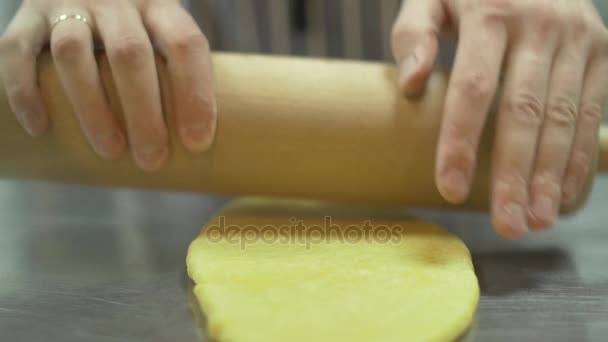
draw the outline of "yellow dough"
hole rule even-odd
[[[342,207],[307,201],[285,201],[257,199],[242,199],[232,203],[205,227],[200,236],[191,243],[187,258],[188,273],[195,283],[194,292],[207,319],[207,330],[210,336],[221,341],[247,342],[264,341],[449,341],[460,337],[472,322],[479,298],[479,289],[468,249],[459,239],[433,224],[391,211]]]

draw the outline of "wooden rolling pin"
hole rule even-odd
[[[219,118],[216,140],[210,152],[195,155],[185,151],[174,134],[171,138],[171,155],[166,166],[158,172],[146,173],[137,168],[129,154],[114,162],[104,161],[96,155],[85,139],[64,93],[49,54],[44,54],[39,61],[40,84],[53,124],[51,131],[41,138],[31,138],[25,134],[10,111],[3,88],[0,92],[0,177],[106,186],[195,192],[231,195],[257,195],[324,199],[371,204],[422,207],[449,207],[436,190],[433,171],[436,145],[447,82],[446,75],[438,72],[432,76],[425,96],[417,100],[407,100],[397,90],[395,68],[384,64],[246,55],[215,54],[213,58],[217,84]],[[486,130],[475,183],[470,198],[462,207],[470,209],[488,208],[488,169],[492,137],[492,130]],[[171,132],[175,132],[170,87],[164,62],[159,59],[163,104]],[[113,108],[122,116],[106,57],[99,55],[100,70]],[[606,169],[607,136],[604,131],[601,166]],[[572,211],[581,206],[586,196],[569,208],[562,208],[562,212]],[[591,188],[591,176],[587,188]]]

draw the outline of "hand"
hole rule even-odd
[[[196,152],[207,150],[213,140],[216,121],[216,107],[213,90],[213,77],[208,42],[194,21],[177,0],[115,0],[111,1],[83,0],[58,1],[50,0],[24,0],[0,42],[0,75],[13,111],[21,124],[30,135],[39,136],[49,128],[49,120],[37,84],[36,59],[41,50],[49,43],[58,73],[86,137],[96,152],[104,158],[113,159],[121,155],[129,143],[136,163],[144,170],[151,171],[160,168],[168,156],[168,133],[161,108],[159,84],[153,51],[153,45],[166,59],[174,92],[177,127],[182,143],[190,150]],[[107,53],[126,121],[126,133],[122,130],[105,97],[94,53],[94,41],[102,43]]]
[[[577,200],[590,173],[597,141],[597,134],[608,95],[608,33],[591,0],[410,0],[405,2],[393,29],[393,51],[401,72],[400,81],[406,95],[416,95],[423,90],[436,58],[439,34],[444,30],[453,30],[459,37],[458,49],[448,89],[436,160],[436,181],[439,191],[446,200],[457,203],[467,198],[474,175],[480,136],[500,80],[504,81],[504,90],[500,97],[493,151],[491,186],[491,208],[493,223],[500,234],[508,238],[519,238],[529,229],[548,229],[556,222],[560,205]]]

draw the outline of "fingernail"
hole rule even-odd
[[[458,169],[450,169],[445,173],[445,177],[443,178],[441,190],[443,196],[448,200],[452,202],[457,202],[462,201],[466,197],[467,189],[467,180],[465,176],[464,172]]]
[[[526,223],[526,219],[523,207],[519,204],[515,203],[509,203],[504,206],[499,214],[497,225],[498,225],[498,229],[506,235],[506,237],[513,239],[517,239],[524,235],[528,230]]]
[[[211,133],[208,125],[204,124],[200,124],[196,125],[192,125],[182,128],[184,143],[187,148],[193,151],[197,152],[201,152],[205,150],[209,147],[211,138]]]
[[[123,150],[125,145],[125,141],[122,134],[115,132],[100,134],[96,137],[98,151],[103,157],[110,158],[114,158],[120,155]]]
[[[578,194],[578,181],[576,177],[574,176],[569,176],[564,184],[563,191],[563,198],[565,203],[569,203],[573,201],[576,197]]]
[[[153,171],[159,168],[165,160],[168,154],[168,148],[163,146],[164,147],[152,147],[140,149],[135,153],[136,160],[137,160],[140,167],[147,171]]]
[[[555,217],[555,211],[554,202],[550,196],[543,195],[534,201],[532,208],[532,215],[542,224],[543,228],[550,226],[554,224]]]

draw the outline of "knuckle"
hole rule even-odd
[[[438,32],[432,27],[425,27],[421,25],[415,25],[399,21],[394,24],[391,33],[391,44],[394,55],[403,57],[404,54],[412,49],[417,42],[426,41],[437,36]]]
[[[561,27],[560,23],[561,19],[561,16],[553,6],[548,6],[544,3],[538,5],[534,5],[529,12],[530,17],[528,18],[532,24],[539,34],[544,35],[548,35],[554,32]]]
[[[464,166],[466,168],[472,168],[476,164],[477,156],[477,141],[465,130],[466,125],[462,124],[462,120],[457,119],[446,122],[445,138],[442,142],[440,149],[443,157],[447,162],[456,165]]]
[[[125,37],[115,41],[111,44],[110,53],[111,57],[118,63],[133,67],[144,65],[146,60],[151,54],[151,45],[143,41],[133,37]]]
[[[391,35],[394,43],[395,42],[401,42],[401,41],[410,39],[414,35],[415,31],[412,27],[412,26],[404,24],[400,22],[396,22],[393,26],[392,28]]]
[[[571,179],[573,178],[579,180],[579,181],[585,179],[589,174],[592,168],[593,159],[591,152],[586,151],[583,149],[578,148],[573,151],[570,159],[568,163],[567,172],[567,177],[564,179]]]
[[[472,142],[467,139],[462,138],[458,139],[453,137],[445,146],[445,155],[448,160],[461,164],[468,165],[474,165],[476,161],[476,150]]]
[[[212,97],[207,96],[199,94],[195,94],[189,98],[188,99],[186,103],[193,108],[197,108],[197,109],[205,111],[214,109],[215,103]]]
[[[78,37],[74,35],[66,35],[61,37],[54,41],[52,45],[52,52],[55,57],[60,60],[68,61],[72,61],[77,58],[81,57],[84,53],[86,48],[86,44],[83,40]]]
[[[514,6],[515,5],[513,1],[509,0],[487,0],[484,2],[486,6],[493,9],[500,10],[505,12],[509,12],[513,10]]]
[[[510,170],[510,172],[505,172],[505,170],[501,170],[501,172],[497,175],[494,183],[494,187],[496,191],[514,199],[518,199],[523,203],[527,197],[528,189],[528,182],[526,178],[521,171],[517,170]]]
[[[473,0],[464,0],[459,4],[463,11],[469,12],[474,11],[483,11],[483,12],[499,10],[507,10],[511,11],[513,8],[513,0],[487,0],[483,1]]]
[[[473,71],[455,81],[457,90],[459,88],[460,93],[467,97],[475,99],[482,98],[486,98],[492,95],[493,90],[495,86],[494,82],[484,73],[479,71]]]
[[[550,102],[547,112],[547,119],[560,126],[571,128],[575,128],[578,114],[577,111],[577,107],[573,101],[569,99],[565,98],[558,98]]]
[[[580,37],[584,36],[588,34],[590,30],[590,23],[587,17],[578,14],[576,15],[571,15],[569,18],[570,28],[573,33],[575,37]]]
[[[531,8],[528,12],[532,17],[537,19],[535,20],[545,23],[554,23],[560,18],[560,14],[556,7],[549,5],[545,2],[539,2],[530,4]]]
[[[194,33],[192,34],[187,34],[179,37],[175,39],[171,42],[171,50],[176,54],[181,56],[185,55],[189,55],[195,52],[202,51],[209,51],[209,43],[205,35],[201,33]]]
[[[470,11],[481,11],[481,17],[487,22],[505,22],[513,15],[514,11],[514,2],[510,0],[486,0],[483,7],[479,7],[478,4],[472,1],[470,3]]]
[[[533,181],[532,185],[537,191],[542,192],[558,195],[560,192],[561,186],[561,182],[558,177],[558,176],[551,172],[546,171],[536,175]]]
[[[523,124],[538,126],[541,124],[543,117],[543,106],[539,98],[531,93],[522,92],[510,98],[507,103],[507,108],[510,115],[517,121]]]
[[[602,122],[603,114],[602,106],[597,103],[589,103],[587,104],[583,104],[580,111],[581,119],[594,125],[598,125]]]
[[[573,151],[570,163],[572,170],[580,175],[583,175],[587,173],[589,169],[593,159],[590,153],[581,149]]]

